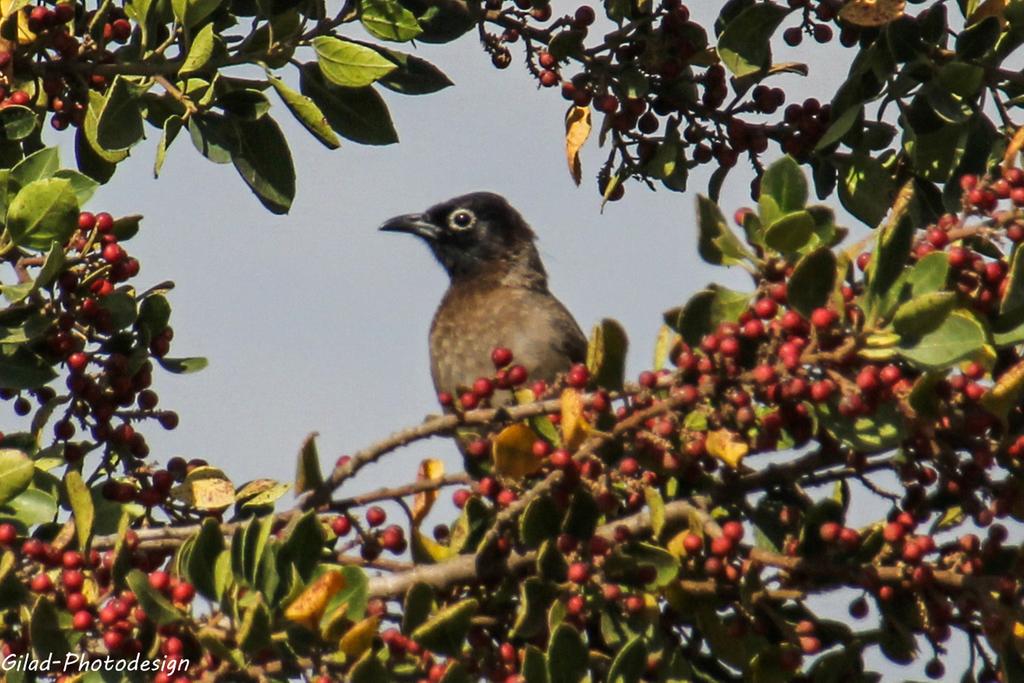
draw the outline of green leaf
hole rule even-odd
[[[321,36],[313,39],[312,44],[317,55],[320,71],[327,80],[339,86],[354,88],[368,86],[397,68],[395,64],[376,51],[363,45],[327,36]]]
[[[834,290],[837,277],[837,263],[835,255],[829,247],[820,247],[798,260],[787,287],[789,305],[803,316],[809,319],[812,311],[817,308],[825,306]]]
[[[660,536],[665,524],[665,503],[658,489],[651,487],[645,487],[644,492],[645,500],[649,511],[652,535],[656,539]]]
[[[268,79],[275,90],[287,107],[304,128],[325,146],[330,149],[337,149],[340,145],[340,141],[328,122],[324,114],[311,98],[292,89],[281,79],[268,74]]]
[[[307,64],[301,70],[300,91],[311,98],[322,110],[332,128],[343,137],[362,144],[386,145],[398,142],[398,137],[383,99],[372,87],[360,88],[345,88],[334,85],[326,81],[315,65]]]
[[[376,655],[372,649],[366,652],[356,663],[352,668],[350,675],[350,679],[351,683],[379,683],[389,679],[389,673],[380,659]]]
[[[808,187],[806,179],[797,162],[790,155],[785,155],[767,168],[761,178],[760,189],[761,195],[768,195],[774,200],[776,205],[782,213],[789,213],[805,209],[808,196]]]
[[[512,628],[510,632],[510,636],[517,639],[531,639],[543,632],[546,626],[547,613],[550,605],[557,595],[556,590],[552,584],[534,576],[526,579],[520,585],[520,605]]]
[[[622,325],[613,319],[604,319],[594,327],[588,344],[586,364],[597,385],[608,390],[621,390],[624,381],[626,356],[628,348],[628,338]]]
[[[138,142],[144,135],[142,114],[137,96],[126,79],[118,74],[107,92],[97,119],[96,128],[96,141],[104,150],[124,150]]]
[[[245,653],[259,653],[272,645],[272,618],[268,609],[262,599],[245,611],[238,633],[238,645]]]
[[[699,232],[698,251],[703,260],[714,265],[730,265],[741,262],[743,258],[750,258],[750,254],[729,227],[717,204],[707,197],[698,194],[697,201],[698,225]]]
[[[579,539],[589,539],[595,531],[600,512],[592,494],[584,488],[576,491],[571,500],[563,522],[563,531]]]
[[[642,635],[633,637],[625,646],[621,648],[612,663],[607,679],[608,683],[639,683],[646,669],[647,661],[647,651]]]
[[[39,121],[34,111],[28,107],[17,105],[9,105],[0,110],[0,135],[2,139],[11,141],[24,139],[33,133]]]
[[[36,525],[52,522],[57,512],[57,502],[53,495],[31,487],[21,492],[17,497],[0,507],[0,520],[13,522],[26,529]]]
[[[883,306],[888,300],[892,289],[904,272],[904,266],[909,255],[914,233],[913,224],[906,216],[878,230],[875,242],[875,246],[867,272],[867,290],[865,294],[865,308],[870,322],[875,321],[878,317],[887,315],[889,306]]]
[[[203,156],[215,163],[231,163],[237,144],[235,137],[235,130],[227,118],[218,114],[207,113],[202,115],[193,115],[188,118],[188,129],[194,146]]]
[[[985,328],[968,312],[959,310],[951,313],[936,329],[914,340],[904,340],[899,347],[900,355],[919,366],[927,368],[944,368],[952,366],[959,361],[969,357],[981,349],[986,342]]]
[[[101,182],[106,182],[113,173],[115,164],[125,159],[128,155],[128,150],[123,149],[109,150],[104,148],[98,141],[98,123],[99,117],[107,101],[105,97],[96,91],[90,89],[88,106],[86,110],[85,119],[76,136],[76,155],[80,170]]]
[[[60,153],[58,147],[45,147],[23,158],[11,169],[10,177],[15,183],[17,187],[23,187],[34,181],[50,178],[56,173],[60,165]]]
[[[1000,302],[999,314],[1004,315],[1024,307],[1024,249],[1017,245],[1012,255],[1008,272],[1006,276],[1007,282],[1006,289]]]
[[[70,470],[65,474],[64,481],[67,496],[73,513],[76,533],[79,548],[84,551],[88,548],[93,529],[95,514],[91,492],[83,480],[79,471]]]
[[[414,14],[395,0],[360,0],[360,20],[368,33],[383,40],[398,42],[408,41],[420,35],[422,30]]]
[[[187,27],[191,27],[198,24],[218,9],[221,4],[222,0],[171,0],[171,7],[175,18]]]
[[[35,280],[34,285],[37,289],[43,288],[47,288],[56,281],[66,262],[66,257],[63,246],[55,241],[52,242],[49,250],[39,271]]]
[[[238,145],[232,156],[232,161],[242,178],[266,208],[277,215],[287,213],[295,196],[295,170],[287,143],[277,123],[268,116],[254,121],[235,120],[234,124],[236,128]]]
[[[816,152],[823,150],[840,141],[854,126],[861,117],[863,110],[863,104],[859,104],[849,107],[837,118],[831,122],[828,128],[816,144],[815,149]]]
[[[412,639],[428,650],[447,656],[455,656],[461,652],[472,618],[476,613],[479,607],[477,599],[468,599],[454,604],[438,612],[413,631]]]
[[[196,588],[199,593],[212,600],[216,600],[222,597],[218,594],[215,578],[215,569],[218,557],[225,549],[224,538],[217,521],[211,518],[206,518],[193,538],[192,550],[185,565],[185,576]]]
[[[171,312],[171,308],[166,298],[160,294],[151,294],[143,299],[139,307],[137,322],[152,336],[159,334],[165,330],[168,324]]]
[[[88,176],[72,169],[60,169],[53,174],[55,178],[68,180],[80,206],[88,202],[99,187],[100,183]]]
[[[945,291],[938,291],[916,297],[901,305],[897,310],[893,319],[893,327],[902,337],[916,338],[933,330],[940,325],[956,306],[957,302],[957,296],[955,292]]]
[[[189,358],[158,358],[157,361],[164,369],[174,374],[187,374],[199,371],[207,367],[208,363],[207,358],[197,357],[191,357]]]
[[[550,638],[547,655],[547,666],[550,683],[577,683],[583,679],[587,672],[588,656],[587,649],[578,631],[567,623],[562,623],[555,628]]]
[[[291,564],[303,580],[307,580],[313,575],[318,563],[318,558],[316,554],[307,552],[309,548],[322,546],[326,537],[326,533],[320,521],[312,511],[308,511],[285,528],[285,538],[277,558],[280,570],[287,564]],[[285,574],[288,572],[280,571],[279,573]]]
[[[864,155],[854,156],[840,168],[839,198],[843,206],[852,214],[870,227],[875,227],[884,217],[890,205],[890,198],[895,188],[891,174],[874,158]]]
[[[296,470],[294,491],[296,495],[319,488],[323,483],[323,479],[317,447],[315,441],[317,434],[312,432],[304,441],[299,453]]]
[[[228,91],[218,95],[213,104],[222,109],[232,122],[242,122],[258,120],[265,116],[271,107],[270,101],[264,93],[255,88],[242,88]]]
[[[1001,32],[999,17],[989,16],[980,21],[968,26],[956,36],[956,51],[959,58],[966,61],[977,59],[983,56],[994,47]]]
[[[159,176],[166,158],[167,151],[184,125],[184,120],[179,116],[173,115],[165,119],[162,128],[162,134],[158,144],[154,164],[153,173],[155,178]]]
[[[547,672],[546,661],[544,654],[539,648],[529,643],[525,648],[525,652],[522,667],[522,673],[525,683],[550,683]]]
[[[909,287],[909,294],[911,298],[938,291],[944,288],[948,278],[949,268],[948,257],[945,252],[933,252],[918,261],[906,274],[906,283]]]
[[[48,249],[54,240],[63,245],[77,228],[79,208],[71,182],[65,179],[46,179],[31,182],[22,188],[11,202],[7,212],[7,227],[15,244],[24,248],[39,251]]]
[[[720,57],[727,68],[737,77],[745,76],[762,70],[769,66],[771,58],[770,43],[771,36],[788,13],[788,8],[768,2],[753,4],[727,23],[719,38],[717,49]]]
[[[378,84],[390,90],[407,95],[418,95],[431,94],[453,85],[452,81],[438,68],[426,60],[416,56],[392,50],[384,50],[383,54],[397,64],[397,68],[379,80]]]
[[[750,294],[736,291],[713,284],[706,289],[700,291],[693,296],[680,311],[676,311],[674,315],[667,314],[665,322],[680,333],[686,343],[692,346],[697,346],[703,337],[715,328],[720,322],[735,321],[747,306],[750,300]]]
[[[526,547],[535,548],[548,539],[554,538],[559,533],[558,512],[550,496],[543,495],[536,498],[528,504],[521,517],[519,524],[520,538]]]
[[[408,635],[426,621],[434,607],[434,589],[426,583],[415,583],[407,592],[403,603],[401,629],[402,633]]]
[[[867,453],[881,452],[897,445],[904,436],[903,417],[895,407],[891,402],[882,405],[870,416],[860,416],[852,420],[839,414],[835,406],[830,404],[816,404],[816,410],[820,422],[834,437],[853,449]]]
[[[213,55],[215,47],[215,36],[213,23],[208,23],[195,35],[190,46],[184,62],[179,70],[179,74],[187,74],[201,70],[209,61]]]
[[[6,448],[0,450],[0,505],[5,504],[17,497],[28,487],[32,480],[34,471],[33,461],[24,453],[18,450]]]
[[[785,253],[796,252],[806,245],[814,234],[815,222],[810,213],[806,209],[785,214],[766,226],[764,233],[764,240],[766,245],[777,251]]]
[[[49,656],[54,661],[63,661],[65,657],[71,650],[69,623],[63,623],[54,603],[45,596],[40,596],[36,601],[31,611],[31,620],[29,626],[29,634],[34,653],[39,660],[46,660]],[[70,617],[65,611],[65,616]]]
[[[19,346],[13,352],[0,348],[0,387],[11,389],[33,389],[38,388],[46,384],[57,376],[53,368],[39,356],[33,353],[23,346]]]
[[[179,622],[184,619],[184,615],[159,592],[150,585],[146,574],[134,568],[126,575],[126,581],[129,587],[135,594],[141,606],[149,619],[159,626]]]

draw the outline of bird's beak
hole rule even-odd
[[[440,233],[439,228],[422,214],[406,214],[389,219],[382,224],[379,229],[383,231],[409,233],[420,237],[428,241],[437,239]]]

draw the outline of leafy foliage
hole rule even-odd
[[[931,652],[924,674],[943,679],[946,662],[961,662],[964,680],[1017,680],[1023,675],[1018,540],[995,518],[1021,519],[1024,371],[1024,172],[1017,166],[1024,135],[1012,122],[1022,98],[1020,75],[1004,65],[1024,39],[1024,11],[1018,2],[907,4],[888,0],[727,1],[713,26],[700,26],[681,2],[607,2],[555,18],[547,2],[360,0],[330,11],[322,2],[134,1],[123,3],[2,6],[0,60],[5,99],[0,107],[0,258],[15,275],[0,286],[0,396],[27,425],[0,438],[0,636],[4,655],[163,658],[155,680],[378,680],[673,681],[879,680],[863,663],[873,649],[900,666]],[[210,462],[173,458],[156,466],[142,431],[155,422],[170,430],[179,422],[151,387],[156,369],[185,374],[206,367],[203,357],[170,357],[170,282],[144,290],[134,283],[140,265],[126,250],[142,219],[85,211],[94,191],[153,129],[156,174],[179,137],[212,162],[231,165],[268,211],[287,213],[296,193],[296,164],[276,116],[284,110],[324,146],[393,144],[398,138],[380,90],[424,96],[452,85],[437,67],[391,44],[448,43],[475,28],[497,68],[522,44],[531,75],[569,100],[566,159],[577,183],[592,126],[610,155],[596,175],[603,200],[619,200],[629,180],[686,190],[690,169],[718,164],[696,206],[696,250],[709,264],[746,270],[749,289],[710,284],[665,314],[652,370],[625,377],[626,330],[610,319],[594,327],[586,360],[553,382],[531,383],[512,350],[495,351],[495,373],[474,385],[473,411],[443,401],[446,414],[323,469],[312,434],[298,453],[294,509],[276,509],[291,485],[263,478],[237,484]],[[446,474],[438,460],[423,461],[416,481],[345,499],[334,493],[348,478],[411,440],[454,432],[466,440],[467,473]],[[771,80],[811,68],[774,59],[809,36],[826,44],[835,29],[852,58],[848,77],[827,102],[790,103]],[[726,219],[716,196],[744,153],[752,163],[754,204]],[[809,593],[859,590],[843,623],[814,612]],[[61,169],[58,150],[39,141],[45,119],[57,130],[73,127],[76,169]],[[814,188],[876,231],[853,244]],[[426,532],[440,489],[450,485],[458,515]],[[970,657],[944,658],[952,630],[966,632]],[[868,500],[880,512],[869,525],[853,526],[850,507]],[[41,680],[55,668],[8,675],[8,680]],[[384,503],[407,514],[409,524],[389,523]],[[785,154],[767,164],[771,142]],[[136,680],[120,671],[101,680]]]

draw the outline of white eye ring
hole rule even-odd
[[[473,228],[476,222],[476,217],[473,212],[467,209],[458,209],[450,214],[448,220],[448,224],[451,229],[457,231],[463,231]]]

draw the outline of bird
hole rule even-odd
[[[531,380],[551,381],[577,363],[585,362],[587,341],[573,315],[549,290],[546,271],[535,244],[536,234],[519,212],[501,195],[491,192],[473,192],[438,203],[422,212],[397,216],[382,223],[380,231],[414,234],[423,240],[449,276],[449,285],[435,313],[429,331],[430,368],[435,392],[457,396],[471,388],[477,379],[494,376],[493,350],[500,347],[511,350],[516,363],[525,366]]]

